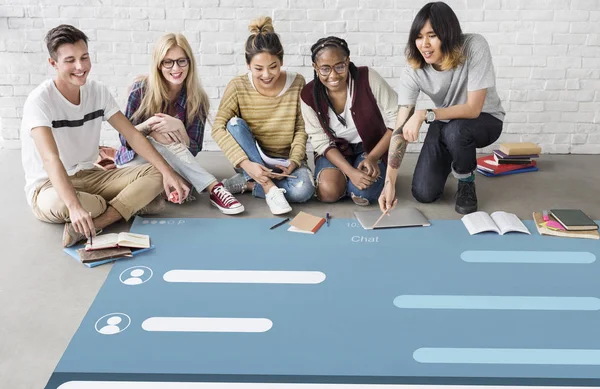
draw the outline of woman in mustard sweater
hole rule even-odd
[[[314,186],[311,173],[306,164],[306,145],[307,139],[300,107],[300,93],[305,83],[302,75],[280,70],[283,63],[283,48],[278,36],[274,31],[271,18],[263,17],[251,23],[249,27],[251,34],[246,42],[245,55],[249,73],[236,77],[229,82],[222,98],[212,130],[212,136],[239,173],[222,182],[231,193],[242,193],[250,190],[255,197],[265,198],[272,214],[282,214],[292,211],[288,202],[307,202],[314,194]]]

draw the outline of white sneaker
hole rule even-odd
[[[284,195],[287,191],[285,189],[274,186],[266,194],[266,201],[271,211],[274,215],[278,215],[287,213],[293,210],[287,201]]]

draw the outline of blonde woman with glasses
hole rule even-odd
[[[131,88],[125,113],[139,131],[146,135],[152,144],[172,167],[195,187],[199,193],[206,188],[210,194],[210,202],[224,214],[233,215],[244,211],[243,205],[211,174],[204,169],[195,157],[202,148],[205,122],[209,111],[209,99],[200,84],[196,71],[196,63],[188,41],[182,34],[168,33],[161,38],[155,46],[149,75],[138,78]],[[119,167],[142,163],[143,159],[135,154],[121,135],[121,145],[116,157],[116,162]]]

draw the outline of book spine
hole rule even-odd
[[[541,148],[537,147],[536,148],[532,147],[526,148],[528,147],[518,148],[509,148],[501,146],[500,147],[500,151],[509,156],[527,155],[534,154],[538,154],[541,152]]]
[[[324,218],[321,218],[321,219],[317,225],[315,225],[311,231],[314,233],[316,233],[322,226],[326,221]]]

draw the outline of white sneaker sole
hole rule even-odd
[[[234,215],[239,214],[245,211],[244,205],[240,205],[240,207],[232,208],[224,208],[218,205],[217,203],[212,200],[210,200],[211,204],[219,209],[223,214],[230,215]]]
[[[292,208],[290,207],[282,209],[280,209],[275,211],[272,209],[270,209],[273,215],[279,215],[291,212],[292,210]]]

